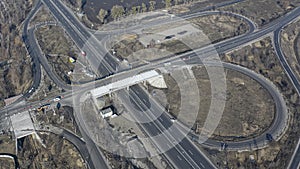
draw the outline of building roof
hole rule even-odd
[[[106,115],[104,114],[112,113],[112,109],[111,108],[108,108],[101,110],[101,114]]]

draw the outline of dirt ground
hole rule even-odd
[[[75,66],[74,64],[69,62],[69,57],[72,57],[77,58],[77,53],[78,55],[79,51],[74,44],[69,38],[67,38],[62,28],[61,28],[57,26],[44,26],[46,27],[39,28],[36,32],[36,34],[38,41],[50,64],[54,69],[57,75],[68,84],[71,84],[71,79],[69,75],[68,76],[68,72],[73,71],[73,70]]]
[[[281,16],[285,14],[289,11],[300,5],[299,1],[297,0],[247,0],[233,5],[224,7],[219,10],[230,11],[234,12],[245,16],[251,19],[260,26],[262,26]]]
[[[259,134],[266,130],[271,123],[274,117],[274,104],[272,99],[268,92],[254,80],[240,73],[229,70],[225,70],[227,79],[227,91],[225,107],[222,118],[213,136],[215,139],[226,140],[231,140],[235,141],[241,139],[254,136]],[[205,67],[194,67],[193,70],[198,86],[200,96],[199,111],[193,130],[200,133],[203,126],[210,108],[211,100],[211,85]],[[179,111],[181,102],[179,88],[174,80],[171,76],[165,74],[165,78],[168,88],[163,90],[167,98],[169,106],[169,111],[173,116],[177,116]]]
[[[13,2],[9,0],[3,0],[0,4],[0,8],[2,9],[0,13],[0,77],[0,105],[3,106],[3,100],[9,97],[15,96],[21,94],[25,91],[31,86],[32,80],[31,60],[27,53],[21,38],[22,32],[22,23],[31,9],[33,2],[30,0],[17,0]]]
[[[156,169],[156,166],[165,163],[160,157],[154,161],[154,157],[150,159],[144,157],[145,148],[140,144],[143,144],[139,141],[138,137],[145,138],[144,134],[139,130],[138,126],[121,116],[109,119],[103,119],[100,115],[95,108],[92,101],[88,99],[85,103],[83,110],[85,113],[83,117],[89,123],[85,123],[93,134],[93,138],[105,155],[113,169],[141,168],[150,169]],[[128,155],[132,151],[143,154],[140,159],[127,158],[119,155],[122,154]],[[133,140],[140,142],[138,146],[133,149],[129,149],[129,142]],[[124,113],[123,111],[117,113]],[[113,104],[116,104],[115,101]]]
[[[190,22],[194,24],[198,29],[203,31],[206,36],[210,39],[211,43],[214,43],[236,36],[246,33],[249,28],[249,26],[244,22],[239,19],[226,15],[210,15],[208,16],[207,16],[195,18],[188,20]]]
[[[6,135],[0,135],[0,153],[16,154],[15,146],[15,142],[10,135]],[[13,159],[7,158],[0,158],[0,169],[13,169],[15,168],[14,161]]]
[[[14,160],[9,158],[0,158],[0,169],[15,169]]]
[[[139,64],[166,56],[172,54],[178,54],[209,44],[213,43],[239,35],[245,33],[249,28],[246,23],[227,15],[213,15],[211,16],[206,16],[194,18],[183,22],[192,26],[194,30],[187,30],[190,32],[185,35],[178,35],[178,37],[171,39],[164,40],[160,42],[151,42],[151,38],[153,35],[153,39],[163,39],[164,37],[160,38],[159,36],[164,36],[167,32],[162,34],[160,33],[167,30],[170,34],[174,33],[173,29],[183,27],[181,26],[187,26],[181,23],[172,23],[157,27],[152,27],[143,29],[143,34],[127,34],[116,38],[117,41],[111,42],[112,49],[116,52],[115,54],[120,60],[126,59],[130,63]]]
[[[83,161],[79,153],[75,147],[69,142],[60,137],[53,134],[45,133],[38,133],[40,137],[43,141],[44,146],[37,140],[36,136],[31,135],[24,138],[23,144],[22,148],[18,152],[19,161],[21,168],[44,169],[50,168],[54,168],[69,169],[67,168],[78,169],[85,168]]]
[[[48,76],[42,67],[42,75],[41,82],[38,88],[32,95],[28,100],[31,101],[35,101],[42,100],[46,97],[53,97],[53,98],[59,95],[63,90],[59,89],[56,85]]]
[[[300,47],[299,49],[300,41],[300,22],[298,19],[298,21],[291,24],[286,27],[285,28],[282,32],[281,35],[281,46],[284,53],[288,62],[296,76],[300,79],[300,65],[299,67],[300,59]]]
[[[50,12],[49,12],[48,8],[43,5],[40,9],[32,19],[30,23],[30,26],[34,26],[35,24],[44,22],[49,21],[54,21],[54,19]]]
[[[299,114],[300,110],[299,103],[299,98],[296,93],[293,86],[282,69],[272,47],[270,37],[243,48],[229,53],[221,57],[225,61],[230,62],[244,66],[263,75],[275,84],[283,95],[286,101],[290,115],[289,127],[282,137],[278,142],[272,142],[268,147],[261,150],[245,152],[232,152],[216,151],[206,150],[208,152],[214,160],[212,160],[222,168],[228,167],[231,168],[260,168],[265,169],[274,168],[286,168],[290,160],[299,138],[300,123],[299,122],[300,118]]]
[[[0,138],[0,153],[5,153],[14,154],[16,153],[15,146],[15,141],[13,141],[11,137],[8,135],[1,135]]]
[[[239,136],[248,138],[256,135],[261,133],[269,127],[274,117],[275,111],[275,106],[271,97],[269,93],[261,86],[254,80],[240,73],[230,70],[226,70],[227,82],[227,91],[225,108],[223,114],[222,118],[214,134],[216,138],[225,140],[229,139],[232,140],[236,140],[235,136]],[[210,102],[205,102],[211,100],[207,98],[209,98],[210,94],[210,84],[207,78],[202,72],[206,72],[204,68],[195,68],[193,70],[198,81],[201,99],[204,101],[200,100],[200,109],[199,114],[197,119],[197,123],[201,126],[203,126],[205,118],[209,109]]]
[[[109,0],[105,0],[100,2],[93,0],[82,1],[70,0],[63,0],[68,6],[76,12],[84,14],[79,17],[81,20],[87,27],[94,29],[101,29],[102,24],[97,16],[100,9],[102,9],[110,11],[114,5],[122,5],[125,9],[125,16],[132,15],[132,7],[141,8],[142,4],[144,2],[146,6],[146,11],[149,12],[150,10],[150,6],[149,1],[141,0],[135,1],[121,0],[123,1],[113,0],[114,1]],[[207,7],[212,6],[215,4],[224,2],[224,0],[194,0],[186,1],[178,0],[176,5],[175,0],[171,1],[172,7],[167,9],[171,13],[182,13],[192,11],[197,11],[205,9]],[[165,8],[165,1],[159,0],[152,0],[156,2],[154,9],[156,10],[160,10]],[[109,14],[105,18],[105,23],[113,21],[113,19]],[[138,11],[137,9],[136,13],[141,13],[141,9]]]
[[[55,107],[52,109],[47,110],[38,112],[36,110],[35,113],[35,120],[37,120],[36,124],[37,123],[41,124],[41,126],[53,125],[53,126],[66,129],[74,133],[79,136],[81,136],[81,134],[74,118],[73,112],[73,108],[68,106],[63,106],[59,109],[58,109]]]

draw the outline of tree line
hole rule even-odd
[[[124,16],[133,15],[135,15],[139,13],[142,13],[150,11],[154,11],[156,7],[156,1],[149,1],[149,4],[147,5],[144,3],[143,3],[139,6],[132,6],[131,8],[127,9],[122,6],[118,5],[115,5],[109,10],[100,9],[98,14],[97,17],[102,23],[105,23],[106,19],[110,17],[115,20],[117,20]],[[193,0],[164,0],[165,8],[169,9],[172,5],[176,5],[184,3],[189,3],[195,1]]]

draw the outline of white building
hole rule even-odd
[[[113,114],[113,112],[111,108],[107,108],[105,109],[104,109],[100,111],[100,116],[101,114],[102,118],[107,118],[112,116]]]

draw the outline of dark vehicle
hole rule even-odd
[[[267,133],[266,136],[266,140],[269,141],[273,141],[273,138],[271,134]]]
[[[165,39],[170,39],[176,36],[174,35],[168,35],[170,36],[166,36]]]

